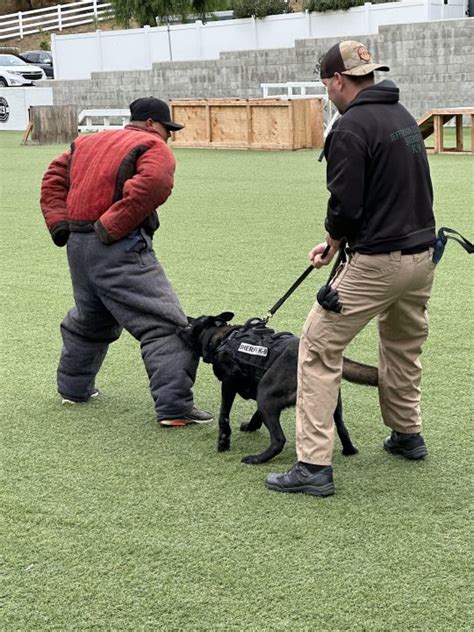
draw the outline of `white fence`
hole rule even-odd
[[[19,38],[45,31],[57,30],[61,31],[68,28],[101,21],[113,17],[113,11],[111,3],[98,0],[80,0],[82,1],[23,12],[18,12],[4,15],[0,15],[0,40]]]
[[[466,0],[433,0],[400,0],[402,1],[374,5],[370,3],[344,11],[317,13],[299,13],[270,16],[260,20],[250,18],[203,23],[199,20],[195,23],[135,29],[51,36],[56,79],[86,79],[95,71],[134,70],[151,69],[153,62],[216,59],[222,51],[250,49],[291,48],[297,39],[344,36],[377,33],[380,25],[420,22],[439,19],[465,17]]]

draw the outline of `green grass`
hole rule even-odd
[[[216,453],[216,427],[163,430],[157,426],[137,343],[126,334],[111,347],[98,381],[103,396],[88,404],[64,410],[55,392],[55,373],[60,347],[59,323],[72,302],[65,250],[54,247],[43,224],[37,200],[42,172],[62,147],[20,147],[20,134],[1,133],[1,260],[2,480],[0,489],[3,521],[2,630],[471,630],[469,571],[472,566],[472,527],[469,521],[472,474],[472,262],[456,244],[450,244],[438,269],[430,309],[431,334],[424,352],[423,414],[430,457],[423,463],[408,463],[384,453],[380,446],[386,431],[380,420],[376,390],[344,384],[345,418],[360,454],[346,459],[335,449],[336,496],[326,499],[270,493],[262,485],[266,473],[290,468],[295,459],[293,410],[287,411],[283,420],[288,442],[282,454],[269,464],[255,467],[240,464],[242,456],[262,450],[269,441],[265,429],[252,436],[238,433],[238,424],[252,413],[251,402],[236,402],[232,451]],[[321,239],[326,197],[324,165],[317,162],[317,152],[274,153],[176,150],[178,165],[175,192],[161,212],[162,226],[155,239],[156,250],[189,315],[235,310],[237,323],[266,312],[305,268],[307,251]],[[472,238],[473,160],[464,156],[432,156],[430,160],[435,189],[438,224],[454,227]],[[273,326],[298,333],[325,274],[314,272],[278,312]],[[219,386],[207,365],[202,365],[194,389],[200,406],[218,412]],[[376,328],[371,326],[351,346],[349,356],[362,361],[376,362]]]

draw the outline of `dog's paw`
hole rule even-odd
[[[344,448],[341,453],[345,456],[349,456],[357,454],[359,451],[357,447],[353,446],[352,446],[348,448]]]
[[[250,455],[241,459],[241,462],[246,464],[255,465],[261,464],[263,461],[256,455]]]
[[[240,425],[240,431],[243,432],[253,432],[257,430],[257,428],[251,425],[251,422],[245,422]]]
[[[229,451],[230,449],[230,438],[228,437],[220,437],[217,446],[217,450],[218,452],[222,452]]]

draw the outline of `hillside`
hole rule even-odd
[[[34,50],[38,50],[42,41],[47,42],[47,48],[50,49],[51,32],[43,32],[27,36],[22,39],[18,38],[13,38],[1,41],[0,46],[9,47],[17,47],[21,51]],[[58,35],[67,35],[77,33],[91,32],[97,29],[93,22],[82,26],[69,28],[62,31],[53,31]],[[98,27],[102,31],[123,29],[124,27],[120,25],[114,20],[110,20],[106,21],[100,22]]]
[[[56,0],[47,2],[46,0],[0,0],[0,15],[3,15],[20,11],[26,11],[39,9],[47,6],[70,3],[72,0]]]

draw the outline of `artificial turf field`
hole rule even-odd
[[[254,410],[251,402],[235,402],[232,451],[216,453],[217,426],[164,430],[157,425],[137,342],[126,334],[111,347],[97,382],[102,394],[96,401],[69,408],[62,407],[55,389],[55,373],[60,347],[59,323],[72,302],[65,250],[52,245],[38,206],[40,179],[50,160],[64,148],[56,146],[20,146],[21,134],[3,132],[0,136],[1,164],[1,455],[2,557],[0,630],[319,630],[471,630],[472,508],[472,260],[452,242],[437,270],[430,308],[431,333],[424,352],[423,413],[429,456],[424,462],[407,462],[382,451],[382,441],[387,432],[380,420],[376,390],[344,383],[345,420],[360,454],[343,458],[337,442],[334,460],[336,495],[328,499],[272,493],[262,484],[266,473],[288,469],[295,461],[294,410],[282,416],[288,445],[276,459],[262,466],[245,466],[239,460],[268,446],[266,429],[252,435],[239,433],[238,426]],[[322,238],[326,197],[324,164],[317,163],[318,152],[259,152],[175,150],[178,165],[174,193],[161,212],[155,248],[189,315],[234,310],[236,323],[264,314],[307,266],[307,251]],[[435,191],[437,221],[473,238],[474,160],[464,156],[432,156],[430,160]],[[328,272],[314,272],[277,313],[272,326],[299,333],[316,293]],[[217,414],[220,388],[208,365],[201,365],[195,389],[196,402]],[[355,360],[377,362],[376,328],[373,324],[358,337],[346,354]]]

